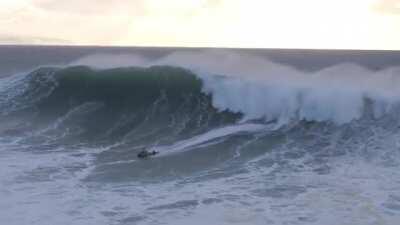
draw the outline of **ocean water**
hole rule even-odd
[[[0,224],[83,224],[129,225],[134,224],[242,224],[395,225],[400,223],[400,52],[370,51],[199,49],[1,46],[0,54]],[[159,151],[156,155],[145,160],[136,157],[143,148]]]

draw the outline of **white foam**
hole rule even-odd
[[[27,151],[19,151],[25,147],[13,143],[0,144],[0,223],[13,225],[22,224],[176,224],[344,224],[358,225],[381,224],[396,225],[400,219],[398,206],[400,193],[398,157],[398,135],[390,130],[384,134],[379,128],[375,134],[381,134],[370,141],[367,130],[352,147],[353,157],[346,155],[337,159],[327,158],[331,171],[325,175],[312,172],[308,159],[285,160],[279,168],[279,158],[273,166],[264,165],[261,157],[259,161],[251,161],[241,169],[242,173],[231,174],[232,171],[201,171],[204,176],[173,180],[169,182],[139,183],[93,183],[81,181],[95,165],[93,154],[109,149],[83,149],[76,152],[60,149],[40,154]],[[377,102],[376,115],[382,115],[390,109],[390,105],[398,102],[398,69],[391,69],[375,72],[353,65],[340,65],[309,74],[261,59],[252,60],[227,54],[216,57],[205,52],[203,56],[170,56],[169,61],[179,60],[188,67],[201,65],[192,70],[198,70],[205,83],[204,91],[214,93],[213,104],[221,110],[228,109],[245,113],[246,118],[260,117],[285,119],[304,118],[311,120],[329,120],[345,122],[359,117],[364,104],[360,99],[368,97]],[[232,126],[220,128],[178,143],[174,146],[180,151],[240,132],[258,132],[270,128],[256,124],[240,124]],[[276,198],[268,196],[270,189],[282,185],[305,187],[305,192],[295,196]],[[34,175],[44,169],[55,169],[49,181],[39,180],[40,176],[32,176],[37,180],[25,179],[27,175]],[[193,207],[150,209],[188,200],[198,201]],[[373,161],[381,153],[383,160],[393,159],[397,165],[385,166]],[[265,61],[265,69],[253,74],[254,66],[262,67]],[[80,171],[69,171],[77,165],[87,168]],[[268,151],[263,157],[274,159],[273,151]],[[227,78],[213,76],[213,69],[216,74],[232,75]],[[189,62],[203,57],[205,61],[197,64]],[[220,200],[207,204],[202,201],[209,198]],[[285,155],[278,148],[275,152],[278,158]],[[260,197],[256,194],[264,189],[268,195]],[[365,160],[359,154],[374,153]],[[136,222],[134,216],[145,217]],[[310,148],[299,143],[297,147]],[[349,147],[345,144],[332,147]],[[294,146],[286,151],[297,150]],[[130,167],[124,167],[129,174]],[[73,153],[84,154],[77,157]],[[123,222],[130,218],[132,222]]]
[[[238,124],[240,125],[235,125],[214,129],[210,131],[203,134],[198,135],[186,140],[182,140],[170,146],[157,146],[152,149],[160,152],[160,156],[168,154],[176,153],[181,152],[188,150],[192,147],[214,140],[218,138],[225,137],[236,133],[243,132],[249,133],[253,132],[257,132],[265,130],[269,127],[265,125],[255,124]]]
[[[301,71],[289,66],[273,62],[265,58],[230,51],[212,50],[207,51],[185,52],[176,52],[155,61],[145,60],[135,55],[113,56],[113,55],[89,56],[78,62],[101,68],[125,65],[134,66],[168,65],[189,68],[200,76],[204,83],[203,91],[212,94],[213,105],[220,110],[227,110],[243,113],[246,120],[263,118],[268,121],[276,120],[282,124],[292,120],[325,121],[331,121],[341,124],[360,118],[365,111],[366,104],[365,99],[373,101],[373,115],[378,117],[388,112],[392,107],[400,102],[400,73],[400,68],[389,68],[378,71],[372,71],[355,64],[341,64],[325,68],[315,72],[309,72]],[[115,63],[116,58],[122,63]],[[106,60],[110,60],[109,65]]]

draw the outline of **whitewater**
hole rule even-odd
[[[373,57],[367,56],[363,64],[354,59],[314,66],[314,59],[307,64],[292,59],[281,62],[274,53],[266,56],[247,51],[210,49],[168,50],[155,56],[148,53],[154,50],[110,52],[104,49],[95,49],[58,62],[47,59],[47,63],[35,64],[29,69],[21,66],[21,71],[0,77],[0,224],[200,224],[333,224],[365,225],[380,224],[397,225],[400,219],[400,63],[396,54],[379,53],[392,63],[373,67]],[[136,154],[144,148],[158,151],[158,155],[144,160],[138,159]],[[327,52],[319,53],[318,59],[334,53]],[[343,52],[343,58],[349,57],[349,53]],[[60,49],[57,54],[67,54]],[[355,56],[366,54],[360,51]]]

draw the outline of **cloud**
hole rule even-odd
[[[67,39],[74,43],[103,45],[114,44],[128,44],[124,41],[142,44],[149,40],[156,42],[160,39],[174,41],[178,32],[183,37],[198,29],[204,25],[201,21],[208,21],[212,10],[219,10],[227,0],[171,0],[167,1],[163,0],[70,0],[66,1],[52,0],[10,0],[10,7],[0,8],[0,33],[11,34],[21,37],[40,37],[44,36],[59,40]],[[218,18],[213,14],[214,22],[210,21],[210,27],[218,23]],[[14,1],[19,1],[17,5]]]
[[[73,3],[63,3],[58,5],[53,1],[36,0],[24,1],[20,0],[19,4],[10,3],[9,7],[0,8],[0,37],[2,37],[2,42],[9,42],[13,39],[18,43],[26,43],[30,38],[32,43],[45,42],[47,40],[51,43],[67,40],[71,43],[78,44],[110,44],[116,36],[123,34],[127,21],[131,17],[128,13],[129,9],[126,9],[126,13],[121,14],[117,12],[111,6],[107,13],[103,10],[105,5],[98,5],[93,1],[83,1],[80,5],[78,1],[71,0]],[[42,3],[54,4],[55,5],[46,5],[46,8],[42,7]],[[95,5],[90,9],[90,3]]]
[[[78,0],[70,0],[66,1],[54,0],[30,0],[32,5],[44,11],[77,14],[84,14],[89,16],[95,14],[128,13],[132,16],[138,16],[151,14],[155,14],[163,12],[168,13],[186,13],[189,11],[197,11],[202,9],[200,8],[206,8],[215,7],[225,0],[167,0],[169,1],[161,0],[84,0],[86,1]]]
[[[400,0],[380,0],[374,5],[374,9],[379,12],[384,13],[396,14],[400,14]]]
[[[81,1],[83,0],[70,0],[66,1],[52,0],[31,0],[33,6],[38,8],[44,11],[51,12],[65,13],[76,14],[83,14],[87,16],[98,14],[106,14],[118,12],[122,12],[139,13],[143,10],[143,4],[145,0],[89,0]]]
[[[66,1],[56,0],[0,0],[0,36],[4,42],[27,42],[30,38],[34,43],[48,41],[52,43],[68,39],[72,44],[95,45],[135,45],[158,46],[257,47],[316,48],[391,48],[398,46],[400,17],[385,15],[397,13],[397,4],[400,0],[304,0],[300,1],[286,0],[134,0],[70,0]],[[373,12],[371,8],[373,2],[377,3]]]
[[[0,44],[11,44],[9,45],[16,44],[27,45],[31,44],[44,45],[54,44],[55,45],[60,45],[71,44],[71,42],[66,40],[52,38],[44,37],[24,36],[11,35],[7,34],[0,34]]]

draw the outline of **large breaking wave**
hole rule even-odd
[[[292,67],[252,56],[239,55],[231,52],[211,51],[200,53],[176,53],[154,61],[143,59],[138,56],[120,55],[122,56],[94,55],[83,58],[63,68],[40,68],[24,76],[5,79],[1,93],[2,114],[6,114],[23,108],[34,107],[40,117],[64,114],[83,103],[94,102],[104,104],[113,115],[134,113],[148,115],[151,108],[159,105],[160,113],[168,117],[181,108],[196,110],[203,107],[204,111],[200,113],[203,117],[210,113],[229,116],[231,122],[240,118],[242,121],[251,120],[275,121],[281,124],[286,124],[292,121],[302,121],[333,122],[340,125],[361,118],[367,114],[378,118],[396,108],[400,98],[400,91],[398,87],[400,83],[400,68],[388,68],[384,70],[374,71],[355,64],[340,64],[312,72],[298,70]],[[95,115],[101,116],[100,112]]]
[[[143,59],[137,56],[121,55],[93,55],[83,58],[63,67],[42,67],[28,73],[2,79],[0,90],[0,117],[2,125],[0,132],[3,136],[23,136],[28,143],[63,144],[90,143],[97,145],[117,145],[119,149],[125,149],[120,157],[137,152],[143,147],[149,147],[168,152],[179,152],[202,147],[234,150],[251,140],[265,140],[267,145],[275,137],[264,133],[269,131],[288,136],[293,128],[295,133],[302,132],[306,135],[314,129],[328,129],[331,134],[339,130],[344,133],[349,132],[356,136],[374,127],[382,127],[389,132],[397,133],[400,92],[399,68],[389,68],[382,70],[371,70],[355,64],[341,64],[314,71],[302,71],[290,66],[277,63],[253,56],[239,55],[232,52],[209,51],[201,53],[177,53],[155,60]],[[260,139],[259,135],[267,135]]]
[[[235,203],[239,212],[255,209],[247,218],[236,212],[226,214],[239,216],[220,224],[231,224],[233,220],[247,222],[256,215],[272,215],[273,220],[291,224],[307,224],[311,222],[330,225],[333,214],[338,218],[354,218],[354,224],[374,224],[383,215],[389,222],[398,220],[399,172],[400,121],[398,116],[400,99],[399,81],[400,69],[394,67],[376,71],[351,63],[306,71],[253,56],[231,52],[208,51],[193,53],[176,53],[154,60],[128,55],[91,55],[61,67],[44,67],[0,80],[0,136],[2,155],[2,176],[17,177],[4,197],[6,205],[18,205],[5,213],[19,218],[21,205],[14,199],[33,199],[25,207],[30,209],[35,200],[37,208],[42,207],[47,212],[31,215],[39,221],[48,221],[48,210],[71,209],[77,220],[90,215],[106,218],[129,218],[120,224],[131,224],[132,212],[139,210],[140,222],[158,223],[173,214],[172,224],[176,224],[176,214],[193,221],[190,213],[194,212],[200,222],[206,215],[222,215],[227,206]],[[158,150],[159,154],[150,160],[139,160],[136,155],[143,147]],[[103,215],[91,214],[94,210],[107,209]],[[66,221],[71,221],[71,215],[62,211],[59,215],[67,215]],[[74,214],[77,207],[82,214]],[[89,203],[82,207],[81,202]]]

